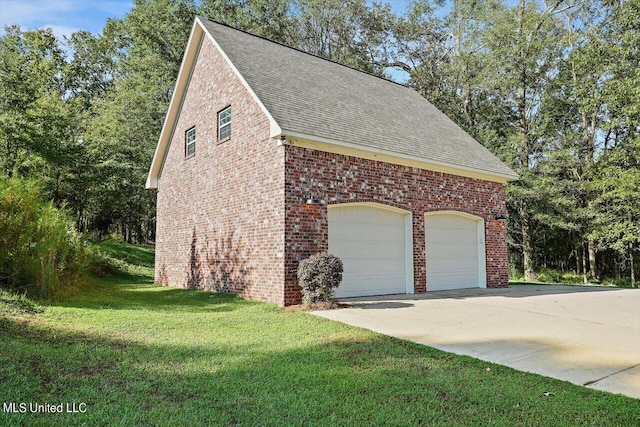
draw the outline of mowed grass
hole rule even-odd
[[[500,425],[508,426],[559,425],[630,426],[640,424],[640,400],[593,390],[560,381],[445,352],[322,319],[303,312],[287,312],[274,305],[245,301],[232,295],[155,287],[149,278],[124,277],[94,280],[84,292],[65,302],[47,305],[42,310],[0,310],[0,402],[78,403],[86,403],[86,413],[40,414],[0,413],[0,425],[176,426],[181,425]]]

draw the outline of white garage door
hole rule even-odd
[[[479,218],[450,214],[427,214],[425,219],[426,259],[427,291],[481,287],[486,287],[485,271],[484,240],[483,222]]]
[[[329,252],[341,258],[344,264],[343,281],[334,296],[342,297],[406,293],[407,273],[408,267],[406,254],[407,250],[405,226],[408,215],[398,212],[369,205],[331,206],[328,211],[329,232],[328,237]]]

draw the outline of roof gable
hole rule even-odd
[[[426,168],[504,182],[517,179],[517,175],[502,162],[413,89],[229,27],[201,18],[196,19],[180,74],[194,61],[198,51],[191,47],[195,33],[207,34],[271,120],[271,137],[294,136],[303,140],[321,142],[326,147],[349,147],[354,150],[384,154],[386,160],[408,158]],[[182,85],[179,76],[146,186],[154,188],[162,166],[158,164],[163,140],[171,136],[162,136],[167,130],[167,123],[176,120],[174,103]]]

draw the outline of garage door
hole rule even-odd
[[[409,216],[405,213],[369,205],[360,204],[356,205],[338,206],[328,208],[328,217],[329,229],[328,238],[329,252],[341,258],[344,265],[343,280],[335,295],[341,297],[393,294],[406,293],[407,273],[408,267],[406,254],[407,250],[405,229]]]
[[[484,239],[483,221],[479,218],[457,214],[443,213],[445,214],[426,214],[425,221],[426,258],[427,291],[481,287],[486,287],[485,273]]]

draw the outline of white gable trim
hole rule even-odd
[[[290,131],[283,129],[282,134],[275,137],[278,138],[285,137],[286,144],[322,151],[396,164],[455,175],[502,183],[518,180],[518,175],[509,175],[431,160],[395,152],[327,138]]]
[[[266,115],[270,123],[270,135],[274,137],[283,133],[275,120],[219,45],[203,24],[199,17],[196,16],[187,45],[176,83],[150,168],[146,184],[146,189],[157,189],[167,152],[174,134],[175,128],[183,103],[184,99],[203,40],[203,35],[206,34],[215,47]]]

